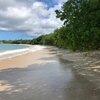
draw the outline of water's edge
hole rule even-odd
[[[39,50],[41,50],[45,48],[45,46],[40,46],[40,45],[25,45],[25,46],[27,46],[26,48],[22,48],[22,49],[16,49],[16,50],[6,50],[6,51],[2,51],[2,52],[0,52],[0,60],[7,59],[7,58],[12,58],[17,56],[23,55],[31,52],[34,52]],[[20,45],[20,44],[19,44]],[[22,44],[21,45],[22,45]],[[24,45],[24,44],[23,44]]]

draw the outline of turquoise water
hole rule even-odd
[[[25,45],[13,44],[0,44],[0,51],[15,50],[18,49],[23,49],[29,47]]]

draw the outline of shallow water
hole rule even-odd
[[[72,62],[68,61],[67,62],[59,58],[59,57],[55,55],[52,57],[45,57],[41,59],[38,59],[44,61],[44,62],[47,60],[51,61],[47,63],[47,62],[40,65],[41,64],[35,64],[30,66],[26,68],[18,68],[14,69],[2,70],[0,73],[0,88],[3,88],[1,89],[0,90],[0,100],[100,100],[100,94],[96,89],[92,88],[90,83],[86,81],[85,81],[79,76],[77,77],[73,71],[72,68]]]
[[[0,44],[0,60],[3,59],[9,58],[19,55],[27,53],[29,50],[29,46],[27,45],[23,45],[25,44],[21,45],[23,44]]]
[[[12,50],[21,49],[28,48],[28,46],[26,45],[12,44],[0,44],[0,51],[5,51]]]

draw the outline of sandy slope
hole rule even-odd
[[[33,52],[30,52],[26,54],[15,57],[2,60],[0,60],[0,70],[4,69],[13,68],[23,68],[28,66],[32,64],[36,64],[47,63],[41,60],[39,60],[43,57],[53,56],[48,54],[49,52],[49,51],[45,49],[37,51]]]

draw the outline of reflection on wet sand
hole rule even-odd
[[[95,91],[95,89],[93,88],[91,88],[91,84],[86,81],[85,81],[79,76],[77,77],[73,71],[72,68],[72,62],[70,61],[66,61],[59,58],[59,57],[52,53],[53,54],[48,54],[48,52],[46,52],[44,53],[49,55],[47,56],[41,55],[41,57],[37,59],[37,62],[41,62],[39,63],[35,63],[27,67],[21,68],[15,68],[2,70],[0,73],[0,77],[1,83],[0,87],[1,87],[5,86],[4,90],[0,91],[0,100],[100,100],[100,97],[99,92]],[[51,55],[53,56],[48,56]],[[3,82],[1,81],[4,80]],[[52,52],[54,52],[53,50]],[[10,91],[7,91],[8,90]]]
[[[9,83],[3,80],[0,80],[0,92],[9,91],[13,88],[13,86],[9,84],[7,84]]]

